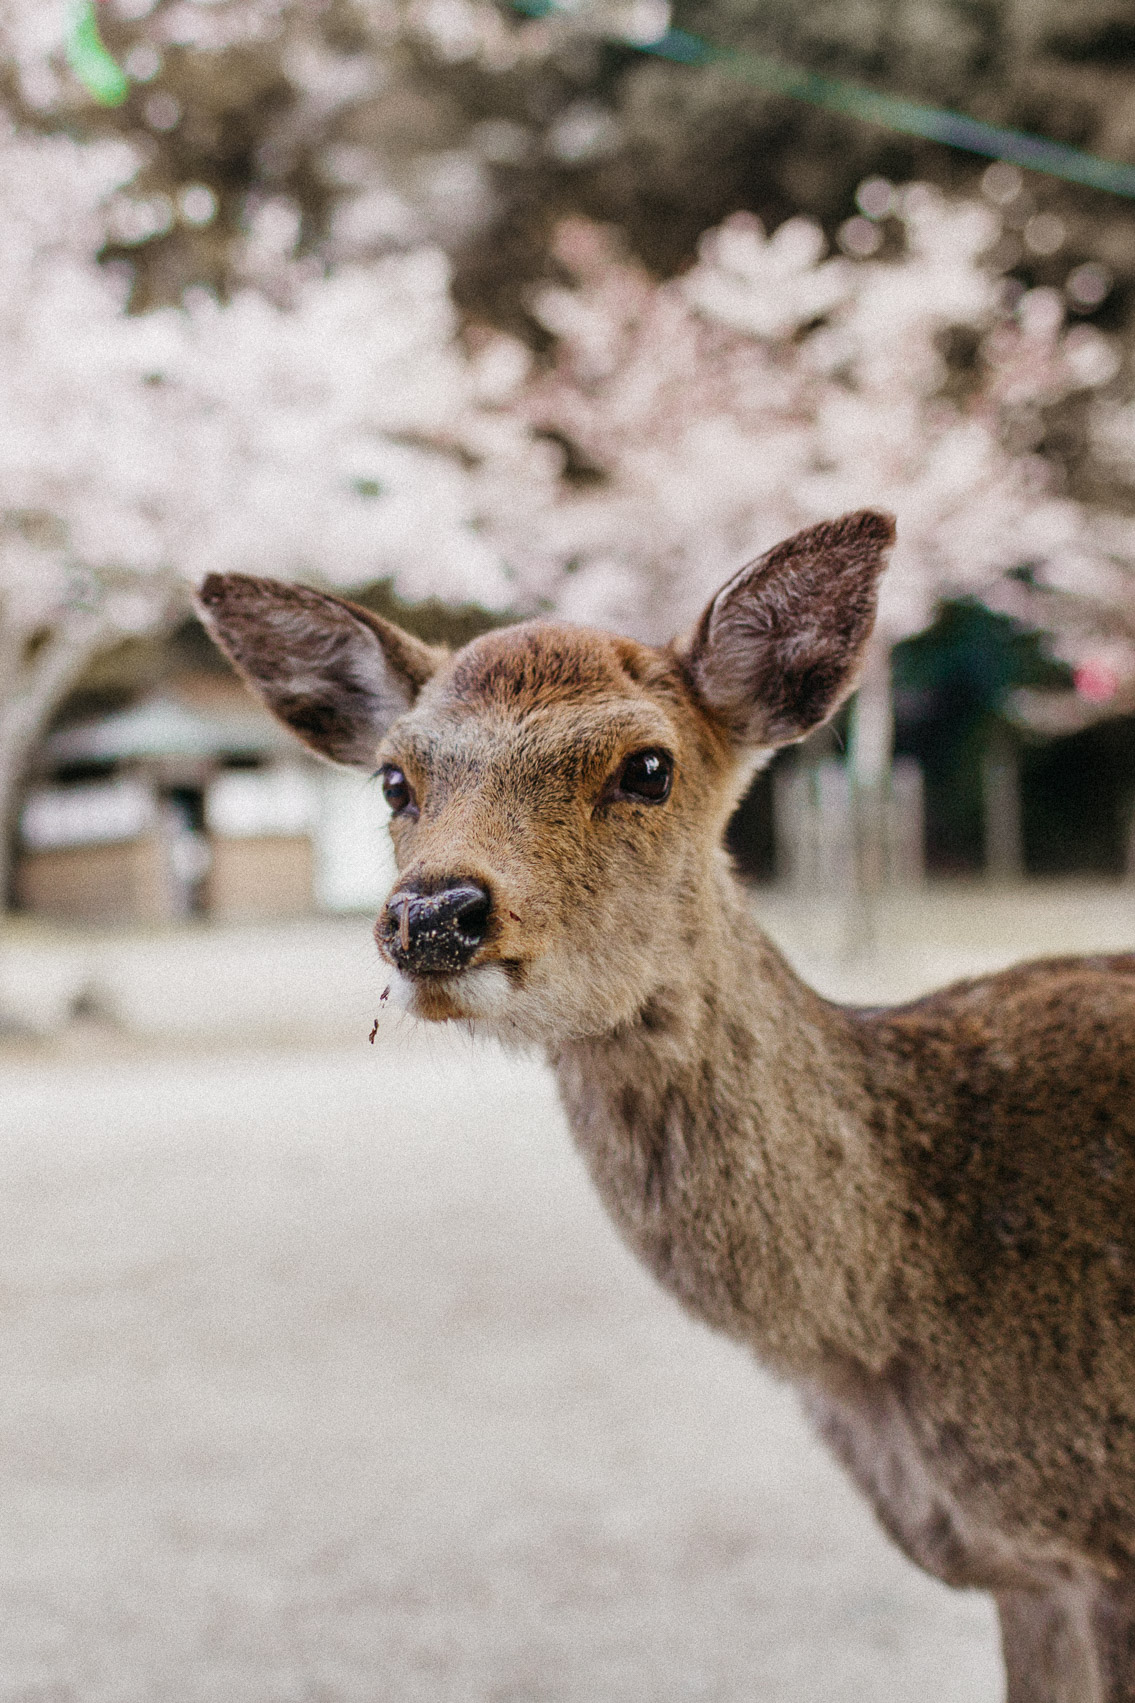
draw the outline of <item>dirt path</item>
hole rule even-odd
[[[992,1615],[984,1600],[951,1595],[906,1567],[808,1436],[790,1398],[658,1294],[616,1242],[577,1167],[545,1074],[466,1047],[393,1035],[377,1048],[95,1056],[0,1064],[0,1698],[5,1703],[680,1703],[993,1703],[1000,1692]]]

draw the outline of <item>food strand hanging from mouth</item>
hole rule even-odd
[[[368,1037],[370,1044],[374,1044],[379,1028],[380,1019],[377,1015],[373,1021],[373,1025]],[[380,996],[379,1001],[380,1006],[384,1005],[389,998],[390,990],[390,985],[386,986]]]

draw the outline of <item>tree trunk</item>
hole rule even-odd
[[[77,610],[67,615],[34,656],[20,667],[13,680],[3,682],[0,698],[0,910],[9,905],[16,806],[19,788],[38,741],[56,707],[113,630],[100,611]]]
[[[879,636],[871,644],[851,711],[848,768],[852,838],[852,884],[848,905],[845,939],[848,953],[854,955],[873,948],[877,940],[879,898],[883,888],[886,863],[886,819],[893,740],[893,714],[891,694],[890,648]]]

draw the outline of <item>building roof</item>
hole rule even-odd
[[[295,741],[250,702],[245,708],[189,706],[165,694],[152,696],[128,709],[62,729],[51,735],[41,747],[41,761],[54,768],[72,763],[108,762],[168,758],[216,759],[227,757],[266,757],[282,754],[297,755]]]

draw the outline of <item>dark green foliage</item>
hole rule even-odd
[[[1054,877],[1086,873],[1120,875],[1129,863],[1128,843],[1135,806],[1135,717],[1107,720],[1070,737],[1029,746],[1022,752],[1022,807],[1027,866],[1031,874]]]
[[[1066,688],[1071,684],[1071,672],[1048,653],[1043,637],[971,600],[945,603],[931,628],[896,647],[893,658],[897,753],[917,757],[923,768],[926,789],[927,853],[930,868],[949,872],[981,868],[983,828],[983,760],[994,735],[1020,742],[1021,736],[1006,716],[1010,694],[1020,686]]]

